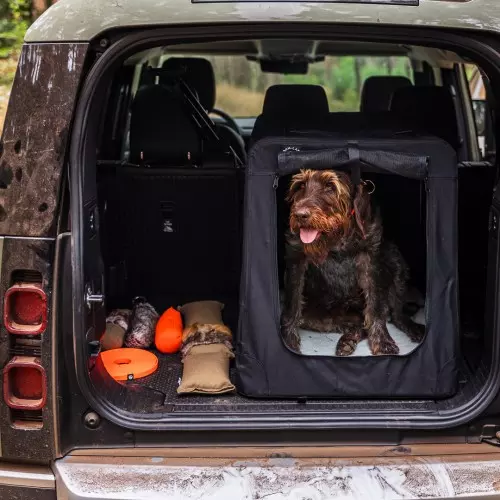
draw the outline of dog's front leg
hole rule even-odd
[[[298,334],[298,329],[302,315],[303,293],[306,269],[307,269],[307,262],[304,256],[300,255],[296,255],[290,258],[287,258],[285,276],[285,302],[281,320],[282,334],[284,340],[289,347],[294,350],[300,351],[300,338]]]
[[[390,335],[387,328],[387,322],[389,314],[388,297],[384,296],[383,292],[378,285],[378,269],[371,256],[367,252],[359,255],[356,261],[358,276],[358,282],[363,292],[365,301],[364,316],[364,327],[367,332],[369,346],[373,355],[389,354],[394,355],[399,354],[399,348]]]

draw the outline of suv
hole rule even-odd
[[[161,2],[60,0],[35,22],[26,35],[9,104],[0,150],[0,262],[4,317],[0,329],[0,365],[4,368],[0,412],[0,498],[41,498],[275,498],[497,498],[500,444],[499,218],[497,132],[500,79],[500,7],[496,0],[352,0],[317,3],[184,0]],[[244,349],[237,328],[245,305],[241,284],[246,166],[255,160],[259,146],[280,137],[287,150],[307,138],[333,138],[352,144],[353,137],[414,139],[429,135],[446,144],[457,164],[457,262],[458,290],[456,336],[461,348],[456,363],[457,391],[438,397],[312,396],[251,398],[240,392],[215,395],[177,395],[183,367],[179,354],[154,353],[159,363],[153,375],[122,381],[112,379],[99,356],[107,314],[143,295],[159,311],[191,301],[211,299],[224,303],[224,322],[234,334],[236,357]],[[425,221],[426,184],[424,179],[409,190],[381,189],[377,193],[385,224],[411,268],[410,288],[423,302],[427,284]],[[276,181],[278,235],[284,234],[288,214],[280,207],[285,195]],[[282,283],[284,259],[278,237],[275,281]],[[238,390],[239,362],[229,368]],[[181,93],[169,92],[173,79]]]

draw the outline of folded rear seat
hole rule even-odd
[[[177,95],[163,85],[149,85],[139,90],[132,105],[130,135],[131,161],[138,165],[117,167],[116,179],[108,201],[107,226],[115,225],[112,233],[116,239],[106,243],[116,247],[124,263],[126,278],[122,299],[144,294],[149,298],[169,296],[179,303],[188,300],[215,299],[223,300],[229,295],[237,300],[240,263],[240,185],[241,171],[235,167],[233,161],[224,154],[207,158],[204,149],[205,144],[197,127],[187,114]],[[159,299],[159,306],[165,307],[169,304]]]

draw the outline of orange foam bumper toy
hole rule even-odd
[[[132,380],[145,377],[155,372],[158,366],[158,359],[156,355],[148,351],[134,348],[120,348],[99,353],[105,367],[108,372],[115,380],[120,381]]]
[[[173,308],[171,307],[165,311],[159,319],[156,326],[155,341],[156,348],[163,353],[170,354],[178,352],[182,343],[183,326],[181,313]]]

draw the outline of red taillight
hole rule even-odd
[[[36,400],[42,398],[43,393],[42,386],[42,379],[43,381],[42,373],[37,369],[28,367],[24,368],[17,367],[11,370],[11,374],[12,386],[11,385],[12,394],[18,399]]]
[[[3,383],[4,395],[4,399],[7,405],[12,409],[25,410],[39,410],[45,405],[46,397],[46,376],[44,368],[41,366],[39,358],[30,356],[16,356],[5,366],[3,374],[4,378]]]
[[[16,334],[27,335],[40,334],[45,330],[47,322],[47,298],[45,293],[39,284],[25,283],[19,283],[10,287],[5,294],[4,305],[4,323],[7,330],[11,333]]]
[[[42,335],[47,327],[48,309],[48,303],[47,296],[42,287],[42,275],[38,271],[28,270],[17,270],[12,273],[11,280],[12,284],[5,293],[3,314],[4,324],[7,331],[12,334],[9,339],[9,350],[12,357],[3,370],[3,383],[4,401],[10,409],[10,422],[13,428],[27,430],[41,429],[43,425],[43,417],[42,408],[46,405],[47,391],[47,379],[45,370],[41,364],[41,351]]]

